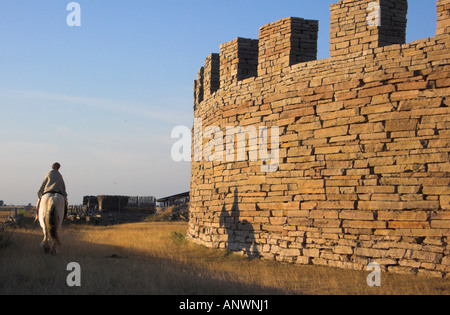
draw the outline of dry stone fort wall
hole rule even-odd
[[[407,0],[343,0],[331,6],[330,58],[316,61],[318,22],[299,18],[287,18],[261,27],[259,40],[239,38],[221,45],[219,54],[211,54],[199,72],[194,88],[194,116],[202,124],[193,129],[193,146],[191,168],[190,217],[188,237],[197,243],[214,248],[224,248],[267,259],[304,264],[315,264],[362,270],[371,262],[379,263],[386,271],[448,278],[450,269],[450,191],[449,187],[450,89],[450,0],[437,0],[437,36],[405,44]],[[213,160],[194,158],[216,139],[226,143],[225,130],[237,127],[279,127],[279,164],[276,171],[264,172],[261,167],[262,161],[250,159],[252,152],[246,151],[246,160],[220,158],[220,149]],[[256,134],[249,133],[245,148],[249,147]],[[380,14],[372,19],[373,4]],[[268,131],[268,146],[271,151],[271,137]],[[238,150],[239,142],[235,140],[233,149]],[[198,146],[199,137],[204,142]]]

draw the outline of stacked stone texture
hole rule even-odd
[[[437,0],[437,30],[436,34],[438,35],[447,34],[450,32],[450,4],[448,0]]]
[[[449,141],[450,135],[449,22],[450,0],[437,0],[438,26],[435,37],[404,44],[407,1],[380,1],[382,26],[368,29],[365,25],[368,1],[353,1],[345,0],[331,6],[331,59],[313,60],[317,50],[317,22],[293,18],[284,19],[261,28],[259,41],[239,38],[221,46],[220,61],[212,63],[207,60],[195,83],[194,117],[202,119],[202,129],[215,125],[224,131],[230,126],[280,127],[280,164],[277,172],[261,172],[261,161],[205,161],[192,161],[190,218],[188,237],[200,244],[215,248],[226,248],[272,260],[332,266],[362,270],[371,262],[378,262],[386,271],[449,278],[450,264],[450,180]],[[202,90],[212,81],[221,83],[212,93]],[[397,26],[387,34],[386,24]]]
[[[286,67],[299,63],[317,59],[317,45],[318,21],[312,20],[308,20],[297,18],[286,18],[261,27],[259,34],[260,43],[259,50],[261,56],[258,63],[258,75],[264,75],[269,72],[280,71]]]
[[[330,44],[331,56],[339,56],[358,51],[394,44],[401,44],[405,43],[407,18],[406,17],[408,4],[406,0],[362,0],[358,1],[350,0],[345,0],[331,6]],[[381,15],[374,14],[375,3],[381,11]]]
[[[256,75],[258,50],[258,40],[247,39],[243,38],[236,38],[235,40],[222,44],[220,48],[220,86],[226,86],[230,84]],[[214,76],[213,72],[210,76]]]

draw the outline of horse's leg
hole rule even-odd
[[[47,234],[44,228],[44,237],[42,243],[41,241],[41,246],[43,249],[45,254],[49,254],[50,250],[50,248]]]
[[[60,232],[62,225],[63,218],[64,212],[64,206],[61,211],[57,212],[55,212],[55,221],[56,221],[55,225],[54,234],[50,236],[51,238],[52,245],[51,246],[51,254],[55,255],[56,254],[57,254],[58,249],[61,244],[59,232]]]
[[[55,255],[56,253],[57,255],[57,250],[60,244],[59,235],[57,230],[56,233],[55,238],[52,238],[51,241],[52,245],[51,246],[51,254]]]
[[[55,255],[57,251],[57,244],[55,240],[51,240],[50,253],[51,255]]]

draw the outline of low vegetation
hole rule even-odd
[[[222,250],[212,250],[192,243],[184,237],[187,226],[187,222],[143,222],[105,227],[82,225],[65,225],[61,234],[62,246],[57,256],[45,256],[39,245],[42,238],[41,230],[36,226],[20,227],[8,236],[7,246],[0,246],[0,294],[173,294],[177,295],[204,294],[224,295],[307,294],[450,294],[450,279],[432,279],[402,275],[382,274],[382,287],[369,287],[366,282],[368,272],[345,270],[316,266],[293,265],[248,258]],[[81,267],[81,287],[68,287],[65,281],[69,273],[66,266],[71,262],[78,262]]]
[[[5,230],[1,227],[0,228],[0,250],[9,246],[11,242],[11,238],[10,235],[11,233]]]

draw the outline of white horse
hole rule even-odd
[[[65,204],[65,200],[63,196],[59,194],[54,194],[50,193],[43,196],[40,202],[39,221],[44,233],[44,238],[41,245],[45,253],[56,254],[57,246],[60,246],[59,234],[62,224],[64,218]]]

